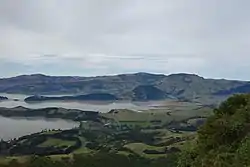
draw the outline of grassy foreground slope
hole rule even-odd
[[[226,101],[221,104],[219,108],[214,110],[214,115],[208,118],[206,122],[198,132],[198,137],[196,142],[192,146],[187,149],[183,150],[179,162],[179,167],[245,167],[250,166],[250,100],[250,95],[249,94],[245,95],[236,95],[230,98]]]

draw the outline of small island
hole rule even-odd
[[[118,100],[120,99],[111,94],[105,93],[97,93],[93,94],[80,95],[74,96],[62,96],[58,97],[40,96],[38,95],[27,97],[24,101],[28,103],[30,102],[34,102],[51,101],[113,101]]]
[[[7,100],[8,100],[8,98],[4,96],[0,96],[0,101]]]

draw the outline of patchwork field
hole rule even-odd
[[[79,127],[71,130],[52,130],[44,131],[17,139],[8,145],[8,151],[1,153],[0,163],[6,163],[14,159],[21,161],[25,161],[31,154],[45,155],[57,160],[65,158],[72,158],[73,155],[78,154],[90,154],[100,152],[108,152],[126,155],[138,155],[147,158],[154,159],[167,156],[179,151],[188,142],[192,142],[196,137],[195,132],[200,125],[202,125],[206,118],[207,117],[212,114],[212,107],[197,103],[166,101],[163,105],[155,107],[155,109],[138,112],[126,109],[114,109],[107,113],[99,113],[92,115],[84,116],[87,120],[81,122]],[[12,154],[5,154],[8,152]]]

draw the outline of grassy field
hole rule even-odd
[[[202,106],[201,104],[197,103],[192,103],[171,101],[164,105],[158,108],[154,109],[146,110],[142,112],[138,112],[130,110],[124,109],[118,109],[111,113],[103,113],[102,115],[105,117],[114,119],[115,121],[120,123],[121,124],[134,125],[138,125],[144,127],[152,125],[152,121],[156,121],[160,122],[159,126],[160,125],[166,124],[171,122],[172,121],[178,121],[187,120],[188,118],[201,117],[207,117],[211,115],[213,110],[210,108],[206,106]]]
[[[118,109],[108,113],[99,113],[104,117],[112,119],[114,124],[127,125],[130,127],[140,127],[143,133],[152,133],[157,132],[157,134],[152,138],[156,139],[150,145],[137,140],[126,142],[120,146],[125,148],[129,151],[123,150],[118,152],[118,154],[128,155],[132,152],[147,158],[154,158],[165,157],[169,154],[165,151],[172,148],[182,149],[180,148],[186,147],[186,143],[195,141],[196,132],[180,131],[173,131],[173,129],[169,128],[169,123],[177,122],[181,124],[188,125],[196,125],[199,120],[212,114],[212,109],[207,106],[204,106],[199,103],[180,102],[172,101],[166,101],[162,106],[158,106],[153,109],[140,112],[124,109]],[[66,155],[55,155],[49,156],[56,160],[60,160],[63,158],[72,158],[73,154],[90,154],[99,150],[89,149],[86,147],[86,143],[92,142],[92,140],[87,140],[87,136],[78,136],[77,132],[73,137],[77,137],[81,140],[82,146],[70,154]],[[63,146],[68,147],[74,145],[76,141],[72,141],[54,138],[49,136],[46,141],[38,145],[40,147],[61,147]],[[23,162],[27,160],[28,156],[22,156],[18,157],[0,157],[0,163],[7,163],[14,159],[18,160],[19,162]],[[111,147],[115,150],[116,149],[114,143],[104,143],[109,140],[104,137],[100,139],[98,137],[98,144],[105,146],[107,145]],[[61,132],[59,131],[49,131],[47,132],[43,132],[40,134],[47,135],[52,135]],[[159,154],[151,154],[145,153],[145,149],[146,150],[159,152]],[[121,139],[117,142],[124,143]],[[25,143],[26,139],[19,143]],[[114,133],[118,132],[115,129]],[[100,130],[99,132],[104,132]]]
[[[79,137],[81,141],[82,145],[81,147],[73,152],[75,154],[86,154],[84,153],[88,154],[94,151],[89,149],[85,146],[87,141],[86,140],[84,137]]]
[[[74,141],[64,140],[53,138],[48,138],[46,141],[39,145],[41,147],[49,147],[54,146],[58,147],[67,146],[71,146],[75,144],[75,143]]]
[[[164,157],[167,155],[165,154],[156,154],[158,155],[150,154],[146,154],[142,151],[147,150],[163,151],[164,151],[165,147],[160,147],[152,146],[142,143],[131,143],[126,145],[123,147],[127,148],[137,154],[148,158]]]
[[[29,158],[31,156],[13,156],[11,157],[0,157],[0,164],[7,164],[12,161],[15,160],[21,163],[22,163],[26,162]]]
[[[14,156],[8,157],[4,156],[6,157],[0,157],[0,164],[9,164],[10,162],[14,160],[14,161],[18,161],[20,163],[24,163],[28,161],[31,157],[32,156]],[[69,158],[70,160],[73,156],[73,154],[70,154],[66,155],[56,155],[46,156],[52,158],[54,160],[60,161],[64,158]]]
[[[169,149],[174,148],[181,149],[185,144],[185,142],[194,140],[196,135],[195,132],[186,132],[174,133],[166,129],[159,129],[155,130],[151,129],[149,130],[143,130],[143,132],[150,133],[155,132],[159,132],[157,136],[155,136],[155,141],[153,145],[149,145],[144,143],[130,143],[125,145],[124,147],[139,155],[143,156],[147,158],[154,158],[165,157],[169,154],[164,152],[165,149]],[[164,153],[161,154],[148,154],[144,152],[146,150],[162,152]],[[128,154],[128,152],[124,152],[124,151],[120,153],[123,154]]]
[[[117,109],[115,113],[104,113],[103,116],[110,118],[112,118],[121,121],[135,121],[133,122],[139,121],[137,122],[145,121],[156,120],[158,119],[163,120],[168,118],[169,117],[166,113],[162,112],[163,113],[147,112],[138,112],[130,110],[121,109]]]

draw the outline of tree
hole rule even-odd
[[[214,115],[208,118],[206,122],[200,129],[198,132],[198,136],[197,143],[192,149],[187,151],[183,151],[180,159],[179,160],[179,167],[198,167],[202,166],[217,167],[250,166],[250,160],[248,160],[250,155],[250,134],[249,136],[250,128],[250,97],[249,93],[244,95],[235,95],[231,97],[226,101],[221,104],[218,108],[214,110]]]

